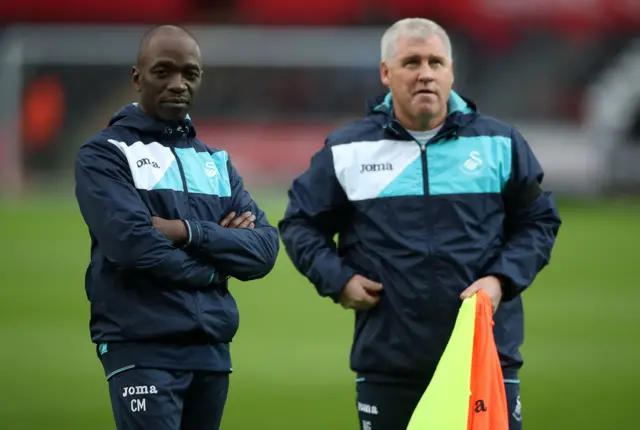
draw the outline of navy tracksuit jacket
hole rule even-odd
[[[132,367],[230,372],[231,368],[229,345],[238,329],[239,317],[235,301],[227,287],[228,276],[245,281],[265,277],[274,266],[279,247],[278,233],[245,189],[226,152],[208,147],[197,139],[195,129],[190,120],[173,123],[162,122],[144,114],[134,103],[114,115],[107,127],[83,145],[77,153],[75,171],[77,201],[91,237],[91,258],[86,274],[86,291],[91,304],[90,330],[108,377]],[[177,248],[152,226],[152,216],[187,221],[190,242],[182,249]],[[234,229],[220,227],[219,221],[230,212],[242,213],[248,210],[257,216],[255,229]]]
[[[336,300],[347,281],[356,273],[383,284],[384,290],[377,306],[370,311],[357,311],[351,358],[352,369],[367,380],[386,380],[429,381],[450,337],[461,302],[459,294],[477,279],[487,275],[499,275],[503,281],[504,298],[495,316],[495,335],[506,379],[514,378],[523,361],[519,349],[523,339],[523,315],[520,295],[548,262],[561,221],[551,195],[541,189],[543,172],[526,141],[513,127],[479,113],[473,103],[452,92],[448,105],[449,113],[445,123],[436,136],[423,147],[394,119],[392,96],[388,94],[373,101],[365,118],[347,125],[329,135],[323,148],[314,155],[307,171],[293,181],[289,191],[289,204],[279,227],[285,248],[297,269],[314,284],[319,294]],[[337,247],[333,240],[338,233]]]

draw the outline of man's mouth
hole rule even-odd
[[[162,104],[178,107],[181,107],[188,106],[189,103],[187,99],[168,99],[162,101]]]
[[[416,91],[417,92],[413,95],[432,95],[436,96],[437,94],[435,91],[427,89],[423,89]]]

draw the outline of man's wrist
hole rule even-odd
[[[486,276],[491,277],[495,279],[499,285],[502,291],[503,285],[504,281],[505,283],[505,279],[502,275],[496,274],[491,274]]]
[[[189,238],[188,229],[186,224],[181,220],[173,220],[169,225],[168,232],[168,236],[167,236],[174,246],[181,248],[185,246]]]
[[[332,299],[334,303],[340,303],[341,297],[344,290],[346,286],[357,273],[353,270],[349,268],[344,268],[338,275],[335,282],[336,287],[328,296]]]
[[[515,293],[515,287],[513,283],[510,278],[506,276],[501,274],[492,273],[485,276],[490,276],[496,278],[500,286],[501,291],[503,298],[507,299],[513,297]]]
[[[183,248],[200,248],[205,238],[202,226],[199,221],[189,220],[180,220],[186,228],[185,239],[184,243]]]
[[[186,247],[187,246],[191,243],[192,239],[192,232],[191,227],[188,221],[184,220],[181,220],[181,224],[182,223],[184,228],[183,231],[183,237],[181,241],[182,247]]]

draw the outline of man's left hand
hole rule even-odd
[[[462,292],[461,297],[462,300],[470,297],[477,292],[481,290],[484,290],[490,298],[492,302],[493,312],[495,313],[498,307],[502,297],[502,289],[500,280],[494,276],[488,276],[479,279]]]
[[[232,228],[255,228],[255,224],[254,222],[257,218],[249,211],[237,216],[235,212],[229,213],[220,223],[221,227]]]
[[[180,220],[169,220],[154,216],[152,218],[153,226],[159,231],[176,246],[179,246],[188,240],[188,232],[185,223]]]

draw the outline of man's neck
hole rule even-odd
[[[445,122],[446,118],[446,113],[442,115],[434,116],[417,117],[417,118],[409,116],[397,111],[395,113],[397,119],[403,127],[409,130],[416,131],[428,131],[433,130],[441,126]]]
[[[139,101],[137,105],[137,106],[144,114],[158,121],[163,122],[169,124],[174,124],[179,123],[184,121],[188,118],[188,114],[184,115],[186,116],[182,118],[171,119],[161,118],[158,114],[144,108],[144,107]]]

